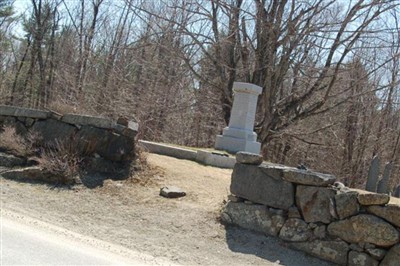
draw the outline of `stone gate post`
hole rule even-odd
[[[262,88],[253,84],[240,82],[234,82],[233,86],[234,100],[229,123],[229,126],[223,129],[223,134],[217,136],[215,148],[219,150],[225,150],[229,152],[235,153],[240,151],[244,151],[259,154],[260,152],[261,144],[255,140],[257,140],[257,134],[253,131],[256,112],[258,94],[259,96],[262,92]]]

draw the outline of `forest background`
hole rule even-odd
[[[127,0],[0,0],[0,104],[5,104],[66,112],[91,114],[114,118],[123,115],[140,123],[139,138],[188,146],[212,147],[216,137],[228,123],[233,99],[232,86],[234,81],[250,82],[263,87],[263,94],[259,97],[255,130],[261,143],[264,158],[273,162],[296,166],[301,163],[316,170],[335,174],[349,186],[363,188],[371,160],[376,155],[381,158],[382,168],[385,162],[393,162],[391,188],[400,183],[400,133],[399,86],[400,48],[399,1],[393,0]]]

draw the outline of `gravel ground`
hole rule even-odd
[[[92,189],[82,186],[77,186],[70,189],[56,187],[43,184],[17,182],[1,178],[1,201],[2,213],[17,213],[89,237],[104,241],[128,250],[134,250],[165,262],[184,265],[305,265],[309,266],[333,265],[287,248],[284,243],[275,238],[254,233],[235,227],[221,225],[218,220],[218,214],[229,192],[231,170],[215,168],[201,165],[194,162],[158,155],[148,154],[149,168],[130,179],[122,181],[106,180],[103,185]],[[187,197],[176,199],[167,199],[159,196],[160,186],[175,185],[186,191]]]

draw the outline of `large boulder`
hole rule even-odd
[[[333,203],[336,192],[334,189],[323,187],[306,186],[298,185],[296,191],[296,204],[300,210],[304,219],[307,223],[316,222],[329,223],[335,219],[331,214],[331,210],[334,208]]]
[[[393,226],[381,219],[372,215],[360,214],[361,215],[354,216],[348,219],[335,222],[332,222],[328,227],[328,232],[332,235],[340,238],[348,242],[353,243],[371,243],[380,246],[385,247],[389,247],[395,244],[399,241],[399,232]]]
[[[77,127],[52,119],[38,121],[33,125],[31,129],[34,134],[36,133],[38,138],[39,138],[40,142],[49,143],[54,143],[56,140],[60,142],[68,141],[69,142],[71,141],[77,131]]]
[[[264,233],[271,236],[277,236],[283,225],[285,220],[281,215],[272,213],[268,210],[266,206],[261,205],[257,204],[250,205],[240,202],[236,203],[232,202],[228,202],[222,211],[221,218],[224,222],[237,225],[242,227],[248,229]]]
[[[230,190],[235,195],[256,203],[264,204],[271,207],[287,210],[294,204],[294,188],[293,184],[282,179],[284,167],[276,166],[272,166],[267,164],[263,164],[259,166],[243,164],[236,164],[233,171]]]
[[[76,136],[82,154],[92,154],[96,153],[105,158],[112,161],[123,161],[130,160],[134,158],[134,139],[114,133],[111,131],[90,126],[83,126],[79,131]]]

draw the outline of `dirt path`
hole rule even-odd
[[[82,186],[71,189],[61,189],[39,184],[15,182],[1,178],[1,198],[2,208],[26,215],[89,237],[92,237],[144,253],[157,258],[163,258],[176,264],[189,265],[330,265],[321,261],[289,249],[276,239],[248,232],[235,227],[225,227],[218,222],[218,213],[229,192],[231,170],[203,166],[194,162],[158,155],[148,154],[148,161],[151,169],[133,179],[122,181],[114,181],[106,180],[102,187],[91,189]],[[178,186],[187,192],[187,196],[179,199],[167,199],[159,196],[159,188],[165,185]]]

